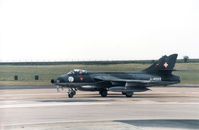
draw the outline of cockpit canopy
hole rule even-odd
[[[77,74],[78,75],[83,75],[88,73],[87,70],[77,69],[75,69],[71,71],[66,74],[71,75]]]

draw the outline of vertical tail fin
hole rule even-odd
[[[175,65],[178,54],[173,54],[169,56],[166,56],[166,55],[162,57],[157,61],[151,65],[151,66],[144,70],[143,71],[150,74],[165,75],[171,74]]]

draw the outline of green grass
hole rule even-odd
[[[199,84],[199,63],[183,63],[179,64],[176,64],[176,67],[175,68],[183,71],[178,71],[174,72],[174,74],[179,75],[181,78],[181,83],[184,84]]]
[[[30,65],[26,66],[22,65],[0,65],[0,85],[11,85],[18,84],[16,85],[33,84],[37,84],[35,85],[44,84],[50,84],[50,79],[54,78],[58,76],[76,68],[77,69],[85,69],[89,71],[94,71],[98,72],[103,71],[116,72],[139,71],[146,68],[147,67],[151,65],[149,64],[121,64],[101,65],[79,65],[75,64],[76,65]],[[180,69],[185,71],[175,71],[174,74],[182,76],[181,77],[183,85],[184,84],[199,84],[199,63],[177,63],[175,69]],[[33,80],[35,75],[39,75],[39,80],[37,81]],[[14,81],[14,75],[18,75],[18,81]]]

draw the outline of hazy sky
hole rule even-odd
[[[199,0],[0,0],[0,61],[49,61],[60,60],[110,60],[147,59],[156,59],[166,54],[178,53],[180,58],[187,54],[190,58],[199,58]]]

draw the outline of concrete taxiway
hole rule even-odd
[[[98,92],[80,92],[79,90],[73,99],[67,99],[66,90],[57,93],[55,89],[44,88],[28,89],[23,89],[24,86],[19,89],[15,89],[14,87],[10,89],[0,89],[0,129],[4,130],[17,129],[67,129],[99,129],[97,130],[106,129],[138,129],[142,130],[157,129],[172,129],[176,130],[185,129],[199,129],[199,87],[187,88],[152,88],[152,91],[137,93],[131,98],[127,98],[119,93],[110,92],[108,96],[104,98],[99,96]],[[35,87],[33,86],[29,88]]]

